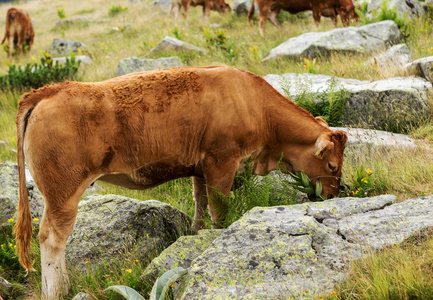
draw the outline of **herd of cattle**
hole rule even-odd
[[[322,16],[331,18],[336,26],[337,22],[337,16],[339,15],[344,26],[349,25],[350,19],[358,21],[359,17],[356,12],[352,0],[256,0],[259,12],[258,17],[260,34],[264,37],[266,21],[269,19],[275,26],[281,30],[281,26],[276,18],[282,9],[292,14],[294,14],[305,11],[312,11],[314,20],[318,24]],[[32,22],[28,13],[21,9],[11,8],[7,11],[5,35],[1,43],[2,45],[6,40],[8,44],[8,55],[11,60],[15,44],[19,55],[23,52],[24,41],[30,51],[33,43],[34,33]],[[174,25],[178,26],[178,18],[180,10],[183,9],[183,15],[185,19],[186,26],[188,26],[188,12],[189,6],[203,6],[203,19],[208,23],[210,10],[216,11],[222,14],[230,12],[230,5],[223,0],[172,0],[171,6],[169,12],[174,14]],[[247,19],[250,24],[255,10],[255,1],[252,0]]]

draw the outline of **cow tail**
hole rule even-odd
[[[254,0],[251,0],[251,6],[248,12],[248,14],[247,21],[249,25],[251,21],[255,11]]]
[[[18,206],[17,221],[14,227],[14,232],[16,236],[17,252],[20,262],[27,271],[34,271],[29,252],[33,253],[31,248],[32,230],[32,219],[28,194],[26,183],[25,166],[25,160],[23,144],[24,142],[24,137],[28,120],[34,107],[23,107],[20,102],[20,107],[18,111],[16,123],[17,123],[17,156],[18,164],[19,186],[19,201]]]

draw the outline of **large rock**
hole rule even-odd
[[[172,243],[180,236],[190,232],[191,221],[188,215],[169,205],[155,200],[142,201],[114,195],[95,195],[84,198],[79,204],[78,213],[73,232],[68,240],[66,248],[66,256],[70,263],[80,266],[84,265],[87,260],[94,264],[98,264],[107,259],[117,256],[123,251],[136,251],[141,254],[143,258],[150,256],[155,256],[161,251]]]
[[[418,59],[406,65],[406,67],[408,71],[428,80],[428,81],[433,82],[433,56],[432,56],[424,58]]]
[[[77,41],[72,41],[60,39],[54,39],[50,47],[49,52],[51,56],[55,57],[66,56],[70,56],[71,53],[75,54],[79,54],[82,52],[86,52],[87,48],[87,47],[84,43]]]
[[[155,48],[151,49],[150,53],[157,53],[175,51],[201,52],[206,52],[206,49],[198,47],[188,43],[184,42],[172,37],[171,37],[166,36]]]
[[[0,227],[5,226],[9,224],[8,220],[13,217],[16,220],[19,197],[18,188],[19,187],[18,172],[16,163],[8,162],[0,163]],[[30,207],[33,218],[39,218],[42,216],[44,204],[43,203],[43,198],[32,180],[27,181],[27,187],[29,194]]]
[[[233,12],[234,12],[239,16],[247,14],[251,6],[251,0],[235,0],[233,6]],[[255,11],[258,12],[258,9],[256,3],[255,6]]]
[[[287,87],[290,94],[290,98],[294,99],[303,93],[310,94],[321,94],[328,90],[332,83],[338,90],[343,88],[346,92],[346,101],[345,110],[342,117],[344,125],[367,125],[373,128],[380,129],[384,129],[388,131],[399,130],[409,123],[429,117],[428,101],[432,88],[432,84],[425,79],[412,77],[397,77],[374,81],[364,81],[327,76],[328,75],[286,73],[282,75],[267,75],[263,78],[281,93],[284,95],[283,85]]]
[[[302,298],[306,289],[311,297],[315,294],[333,291],[334,285],[344,279],[346,270],[350,261],[361,257],[373,249],[380,249],[386,245],[399,243],[411,235],[424,228],[433,226],[433,197],[424,197],[393,204],[396,197],[388,195],[369,198],[345,198],[316,203],[306,203],[298,205],[263,208],[254,208],[224,231],[201,255],[193,259],[188,275],[185,281],[186,289],[181,299],[273,299]]]
[[[159,69],[179,67],[183,66],[182,61],[177,57],[173,56],[171,57],[167,57],[156,59],[142,59],[134,57],[125,58],[120,61],[116,70],[116,76],[124,75],[135,72],[154,70]]]
[[[173,0],[156,0],[152,2],[151,1],[151,5],[157,7],[159,7],[165,10],[168,10],[170,8],[172,1]]]
[[[425,9],[422,3],[418,0],[371,0],[368,5],[367,12],[367,16],[370,17],[373,15],[373,11],[376,11],[376,13],[380,13],[383,1],[387,1],[388,10],[392,10],[395,9],[399,18],[407,17],[411,19],[417,18],[425,14]]]
[[[148,282],[153,282],[162,274],[174,268],[181,267],[185,269],[189,268],[193,259],[199,255],[210,246],[210,244],[223,232],[220,230],[200,230],[197,235],[185,236],[180,237],[176,242],[166,249],[146,267],[145,271],[143,272],[142,279]]]
[[[408,135],[387,132],[378,130],[363,129],[359,128],[337,127],[333,127],[330,129],[337,130],[341,130],[346,131],[348,135],[347,148],[355,147],[368,148],[376,147],[387,148],[408,149],[412,149],[416,147],[415,139],[411,138]]]
[[[279,57],[309,57],[326,56],[332,53],[363,53],[375,51],[386,48],[391,45],[399,43],[401,37],[399,29],[394,21],[385,21],[358,27],[337,28],[326,32],[309,32],[296,37],[291,38],[270,51],[270,54],[262,61],[265,61]]]
[[[407,69],[406,65],[414,60],[408,48],[405,44],[400,44],[394,46],[390,48],[384,52],[379,54],[370,60],[370,64],[379,72],[385,76],[389,78],[388,74],[396,74],[403,75]]]

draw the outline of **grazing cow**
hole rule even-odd
[[[4,37],[1,43],[2,45],[7,39],[8,45],[8,55],[11,60],[15,43],[17,45],[18,55],[22,55],[24,42],[28,45],[28,51],[30,52],[33,44],[34,32],[32,22],[30,17],[26,11],[19,9],[14,8],[10,8],[7,12],[6,19],[6,29]]]
[[[282,10],[288,11],[289,13],[294,14],[312,9],[314,19],[316,24],[320,23],[321,16],[330,17],[337,26],[337,15],[340,15],[343,25],[347,26],[351,17],[357,21],[359,17],[356,12],[352,0],[312,0],[308,1],[302,0],[256,0],[259,11],[259,26],[260,34],[264,36],[266,20],[268,19],[280,30],[282,30],[281,26],[277,19],[279,12]],[[251,6],[248,13],[248,23],[250,23],[253,16],[255,8],[254,4],[254,0],[252,0]]]
[[[73,228],[80,198],[87,187],[97,179],[132,189],[146,189],[177,178],[193,176],[195,207],[193,230],[204,228],[205,211],[208,207],[215,228],[220,228],[227,212],[229,195],[236,172],[250,156],[254,174],[264,175],[275,169],[294,172],[302,169],[316,183],[319,178],[323,188],[323,195],[337,195],[343,163],[343,154],[347,138],[345,131],[332,131],[322,119],[313,117],[306,111],[280,94],[262,78],[251,73],[230,67],[187,67],[130,74],[96,83],[69,82],[50,85],[26,94],[20,102],[17,117],[17,148],[20,195],[17,221],[15,228],[20,261],[27,270],[33,269],[29,254],[32,225],[25,176],[25,159],[36,184],[44,197],[45,207],[39,233],[42,273],[42,299],[57,299],[60,294],[67,292],[68,281],[64,252],[66,242]]]
[[[185,19],[186,26],[188,26],[188,10],[190,5],[194,7],[197,6],[202,6],[203,8],[202,22],[205,20],[208,24],[210,12],[211,10],[219,12],[222,15],[226,13],[230,12],[231,9],[229,4],[228,4],[223,0],[172,0],[171,6],[169,12],[170,16],[174,9],[174,22],[175,26],[178,26],[178,18],[181,8],[183,8],[183,15]]]

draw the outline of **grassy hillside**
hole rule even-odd
[[[46,0],[14,3],[14,6],[27,10],[34,21],[36,35],[32,54],[9,61],[6,52],[0,48],[0,76],[6,74],[10,64],[22,65],[38,61],[49,48],[53,39],[58,38],[80,41],[88,45],[88,52],[95,64],[81,68],[78,74],[79,81],[99,81],[113,77],[118,63],[122,58],[134,56],[139,57],[158,58],[147,53],[166,36],[176,37],[184,41],[207,49],[206,54],[178,54],[186,66],[229,65],[253,72],[261,76],[294,72],[314,72],[334,76],[364,80],[373,80],[402,75],[393,70],[379,73],[366,62],[373,54],[344,55],[334,54],[327,58],[319,58],[308,68],[304,59],[277,59],[264,63],[260,62],[272,49],[289,38],[311,31],[324,31],[335,28],[329,19],[324,19],[319,26],[315,25],[310,15],[301,14],[297,16],[281,14],[284,30],[280,32],[268,22],[265,37],[259,35],[257,22],[247,26],[246,16],[222,15],[211,12],[210,24],[201,23],[201,8],[190,8],[189,28],[185,28],[183,17],[179,18],[180,28],[174,28],[172,19],[164,10],[150,6],[150,1],[143,1],[130,5],[128,1],[113,1],[95,0],[89,1]],[[343,173],[347,184],[358,178],[355,171],[370,169],[371,173],[369,186],[372,195],[387,193],[396,195],[402,200],[417,196],[433,194],[433,155],[431,150],[433,137],[433,123],[429,121],[407,129],[417,140],[418,149],[414,150],[386,150],[362,148],[346,152]],[[127,253],[124,260],[116,263],[116,267],[94,270],[90,268],[86,274],[72,271],[73,294],[85,290],[97,299],[106,299],[107,294],[102,290],[111,284],[124,284],[133,286],[145,293],[149,289],[140,285],[138,278],[147,262],[136,263],[133,254]],[[131,191],[103,184],[104,193],[115,193],[139,199],[156,199],[167,202],[192,215],[193,211],[191,180],[183,179],[143,192]],[[0,145],[0,161],[15,160],[15,119],[17,103],[26,90],[22,89],[0,90],[0,141],[4,141],[4,145]],[[405,41],[415,59],[433,55],[433,22],[430,17],[406,23],[405,29],[408,35]],[[27,284],[24,288],[30,295],[40,295],[40,277],[36,272],[26,279],[22,279],[22,270],[16,271],[0,265],[0,277],[7,273],[10,279],[18,284],[8,299],[15,299],[23,288],[17,283]],[[101,19],[97,22],[88,22],[57,26],[62,11],[67,18],[81,17]],[[0,3],[0,37],[3,37],[6,11],[12,5]],[[420,264],[428,264],[422,270],[431,268],[432,254],[421,247],[420,253],[426,253]],[[339,293],[329,296],[352,300],[351,294],[344,293],[351,288],[344,285]],[[0,243],[13,245],[8,231],[0,234]],[[385,296],[376,297],[365,295],[358,299],[392,299]],[[264,199],[254,199],[249,205],[264,204]],[[215,39],[223,40],[226,46],[220,47],[215,45]],[[403,284],[403,279],[392,277],[388,280]],[[212,23],[222,24],[219,28],[211,28]],[[353,277],[368,283],[354,272]],[[115,6],[120,6],[119,13],[113,13]],[[234,218],[238,217],[243,211],[236,211]],[[359,284],[349,283],[353,287]]]

